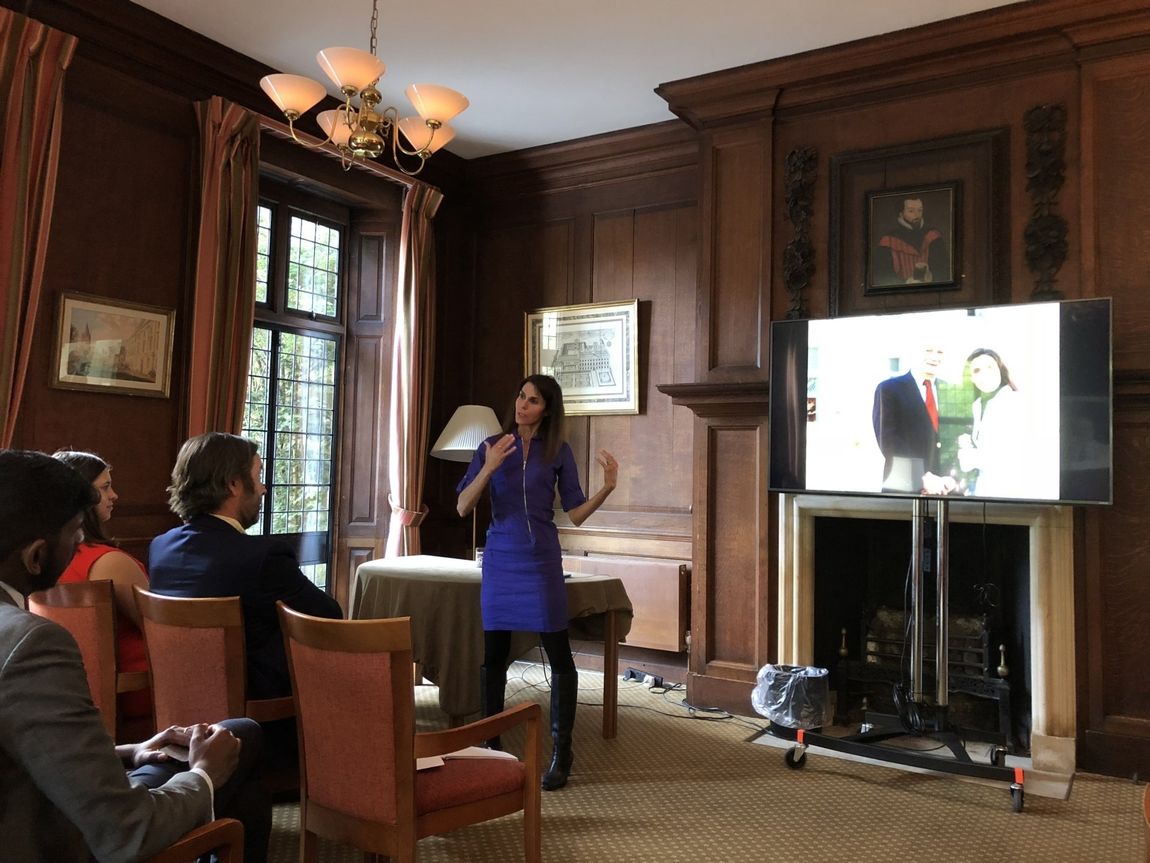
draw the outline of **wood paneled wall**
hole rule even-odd
[[[1115,506],[1081,511],[1076,546],[1080,767],[1112,773],[1150,773],[1150,682],[1143,658],[1150,594],[1144,563],[1150,524],[1150,302],[1148,298],[1150,170],[1142,154],[1150,120],[1150,13],[1144,0],[1034,0],[944,23],[665,85],[659,90],[681,121],[461,164],[447,153],[435,157],[427,178],[450,187],[436,222],[439,266],[438,359],[431,432],[440,430],[458,404],[477,400],[503,411],[523,370],[523,313],[543,306],[637,297],[641,308],[641,413],[635,417],[575,418],[570,429],[585,479],[594,449],[610,447],[624,464],[620,489],[582,529],[562,528],[568,549],[693,558],[691,696],[696,703],[725,703],[744,711],[757,667],[774,658],[777,548],[773,504],[765,490],[769,322],[789,308],[780,268],[791,233],[783,198],[784,159],[796,147],[816,147],[818,157],[811,236],[817,267],[804,299],[813,317],[829,313],[829,158],[841,154],[1005,127],[1008,135],[1006,178],[997,206],[1007,226],[1002,278],[1014,303],[1031,298],[1022,232],[1030,212],[1022,115],[1035,104],[1062,103],[1068,112],[1067,169],[1057,208],[1070,224],[1068,256],[1055,285],[1068,297],[1115,297]],[[3,4],[82,37],[68,80],[60,182],[45,300],[17,442],[30,447],[90,446],[112,459],[123,498],[115,529],[139,543],[171,523],[162,489],[180,439],[180,362],[170,401],[53,391],[46,379],[57,295],[66,289],[176,307],[186,321],[193,217],[194,101],[215,93],[266,112],[255,82],[267,69],[121,0],[0,0]],[[470,544],[470,525],[454,516],[455,487],[463,466],[432,460],[428,471],[426,550],[457,555]],[[175,354],[189,350],[180,324]],[[343,550],[349,561],[362,552],[354,542]],[[360,319],[365,337],[374,338],[371,320]]]
[[[1077,577],[1079,767],[1107,772],[1145,774],[1150,768],[1150,678],[1140,669],[1150,604],[1150,583],[1141,564],[1150,525],[1150,497],[1146,493],[1150,381],[1147,216],[1150,173],[1139,153],[1150,121],[1150,9],[1136,0],[1106,0],[1084,5],[1068,0],[1040,0],[811,53],[662,85],[659,89],[671,108],[698,130],[702,144],[700,329],[702,339],[696,378],[667,389],[679,404],[690,406],[707,432],[696,436],[693,628],[707,635],[692,646],[688,693],[697,704],[706,696],[744,709],[758,664],[773,655],[775,636],[774,504],[748,486],[745,476],[766,477],[765,408],[755,410],[766,381],[766,320],[784,316],[791,301],[783,285],[780,261],[792,235],[783,198],[784,159],[795,148],[814,147],[818,155],[811,233],[817,269],[802,298],[813,317],[828,315],[833,289],[848,292],[852,312],[954,304],[941,291],[894,299],[864,297],[858,284],[830,285],[831,157],[1005,128],[1009,143],[993,213],[1008,226],[994,286],[974,286],[1000,301],[1027,302],[1037,283],[1027,264],[1024,231],[1031,214],[1024,114],[1035,105],[1062,104],[1068,117],[1065,181],[1058,194],[1057,211],[1069,222],[1068,255],[1054,286],[1064,297],[1114,297],[1115,433],[1115,505],[1078,512]]]
[[[26,387],[17,422],[14,446],[51,451],[61,446],[96,451],[112,464],[119,501],[111,528],[129,552],[146,561],[150,539],[178,521],[168,508],[166,488],[183,433],[198,208],[199,135],[193,105],[216,93],[258,111],[274,110],[257,86],[267,68],[124,0],[0,0],[5,5],[78,37],[77,53],[65,79],[59,173],[43,287]],[[356,440],[345,447],[336,516],[347,528],[337,532],[333,593],[346,603],[348,571],[363,557],[375,557],[382,550],[387,522],[387,463],[375,449],[387,402],[392,298],[402,197],[401,187],[381,179],[343,172],[337,162],[265,135],[260,154],[264,172],[352,208],[348,327],[344,401],[359,408],[344,415],[339,429]],[[76,292],[176,309],[171,396],[156,398],[54,389],[49,376],[61,293]]]
[[[621,462],[619,486],[601,510],[579,529],[559,515],[563,546],[567,552],[591,551],[685,559],[691,558],[691,458],[694,424],[688,411],[676,407],[655,386],[693,374],[696,341],[697,147],[693,133],[677,122],[622,134],[481,160],[469,165],[469,197],[463,214],[440,239],[447,249],[469,249],[474,266],[464,273],[441,256],[441,323],[437,368],[440,385],[433,405],[432,432],[436,435],[462,400],[490,405],[502,419],[524,372],[524,313],[541,307],[639,299],[640,348],[639,367],[640,414],[636,416],[568,417],[568,433],[586,489],[593,492],[602,480],[593,455],[600,449],[610,450]],[[425,523],[425,548],[458,556],[470,543],[470,527],[455,516],[455,486],[465,466],[431,461],[428,484],[431,515]],[[470,378],[469,388],[445,379],[459,375]],[[489,516],[480,511],[481,534]]]

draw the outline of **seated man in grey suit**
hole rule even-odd
[[[277,600],[302,613],[329,618],[342,618],[339,604],[303,576],[293,549],[273,536],[251,536],[245,532],[257,519],[265,487],[261,481],[262,463],[254,442],[235,435],[211,432],[188,439],[180,449],[168,491],[170,507],[185,523],[153,539],[149,554],[150,589],[161,594],[186,597],[240,596],[244,615],[249,699],[288,696],[291,690],[285,651],[276,610]]]
[[[245,821],[245,855],[252,860],[265,859],[270,827],[270,808],[254,770],[260,744],[259,728],[248,719],[164,731],[144,743],[114,746],[91,699],[79,650],[72,636],[59,625],[23,610],[28,593],[52,587],[75,553],[84,511],[95,501],[92,486],[70,467],[42,453],[0,450],[0,647],[0,833],[4,858],[29,863],[78,863],[92,856],[101,861],[135,861],[163,849],[184,833],[212,819],[214,813],[233,814]],[[161,750],[170,744],[187,746],[187,762],[178,761]]]

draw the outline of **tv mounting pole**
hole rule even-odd
[[[925,569],[933,569],[936,581],[936,650],[934,667],[936,683],[935,703],[940,718],[944,720],[948,703],[949,673],[949,555],[948,538],[949,502],[942,499],[936,500],[935,533],[935,551],[933,560],[927,561],[923,546],[930,503],[926,498],[916,497],[912,504],[912,606],[913,622],[911,634],[911,691],[914,702],[922,703],[927,700],[924,684],[926,660],[925,633]]]

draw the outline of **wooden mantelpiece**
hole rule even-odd
[[[699,418],[766,413],[769,392],[767,384],[762,382],[747,383],[683,383],[658,385],[656,389],[672,398],[673,404],[687,407]]]

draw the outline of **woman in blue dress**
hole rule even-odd
[[[540,785],[546,791],[565,786],[573,760],[571,741],[579,682],[568,638],[568,614],[559,540],[553,516],[556,489],[564,510],[576,527],[595,512],[617,485],[618,464],[611,454],[602,449],[596,457],[604,472],[603,486],[589,499],[581,489],[573,453],[564,439],[564,408],[561,388],[553,377],[533,374],[521,381],[514,405],[504,425],[504,433],[487,439],[479,447],[459,487],[458,512],[463,517],[472,512],[485,488],[490,488],[492,518],[483,555],[481,601],[485,643],[482,671],[483,712],[486,717],[502,711],[512,631],[538,632],[551,669],[551,726],[554,755]]]

